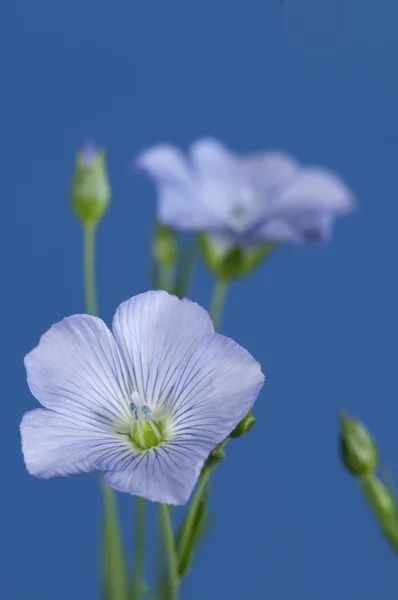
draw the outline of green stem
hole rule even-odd
[[[117,522],[117,516],[116,499],[113,489],[104,485],[101,480],[101,485],[103,496],[104,509],[103,524],[102,565],[102,598],[105,600],[126,600],[128,597],[128,581],[120,531]]]
[[[114,490],[104,485],[101,479],[101,486],[103,497],[104,510],[103,523],[102,554],[102,591],[104,600],[126,600],[128,596],[128,581],[121,537],[117,514],[116,500]],[[90,223],[84,223],[83,227],[84,241],[84,279],[85,307],[86,313],[94,316],[98,315],[96,294],[95,259],[95,240],[96,224]]]
[[[184,526],[181,532],[181,537],[179,541],[178,556],[179,564],[183,561],[189,546],[191,542],[193,529],[198,509],[205,489],[210,477],[212,469],[205,466],[202,471],[191,502],[187,514]]]
[[[189,293],[194,269],[195,266],[196,250],[197,245],[195,237],[192,237],[180,252],[179,255],[178,274],[174,288],[174,294],[180,298],[188,297]]]
[[[97,315],[96,285],[95,278],[95,237],[96,225],[94,224],[86,223],[83,225],[84,237],[84,285],[85,295],[86,313],[93,315]]]
[[[379,480],[372,474],[358,479],[360,489],[384,536],[394,551],[398,554],[398,513],[394,498],[389,490],[382,481]]]
[[[228,286],[228,280],[221,278],[217,278],[214,286],[211,300],[210,304],[209,313],[214,325],[214,328],[217,332],[220,328],[221,324],[222,313],[224,308]]]
[[[159,504],[161,524],[165,548],[167,560],[169,587],[169,595],[168,600],[176,600],[178,597],[179,586],[178,569],[178,563],[174,538],[170,515],[170,507],[166,504]]]
[[[135,499],[135,528],[134,551],[134,562],[133,577],[131,595],[131,600],[140,600],[144,571],[145,541],[145,522],[146,504],[144,499],[137,496]]]

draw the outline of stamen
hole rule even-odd
[[[137,408],[133,402],[130,403],[130,408],[133,414],[135,420],[138,421],[138,412]]]
[[[136,424],[140,445],[142,449],[147,449],[147,447],[142,430],[140,421],[138,420],[137,419]]]
[[[142,411],[144,415],[145,420],[148,422],[150,422],[151,418],[151,413],[150,409],[147,405],[143,405],[145,406],[142,406]]]
[[[162,442],[161,426],[157,423],[155,424],[152,420],[150,407],[142,402],[142,400],[137,392],[133,392],[131,395],[131,401],[129,405],[133,418],[131,425],[131,430],[130,437],[135,444],[143,450],[146,450],[155,446]]]
[[[161,442],[162,440],[162,438],[159,431],[154,423],[153,423],[150,419],[149,424],[153,432],[156,436],[158,440],[158,442]]]

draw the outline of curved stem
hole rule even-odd
[[[192,533],[198,509],[206,486],[209,480],[211,473],[211,469],[205,466],[202,471],[191,502],[189,507],[184,525],[181,533],[181,537],[179,541],[178,556],[179,563],[181,563],[186,553],[191,542]]]
[[[84,238],[84,283],[85,297],[86,313],[93,315],[97,315],[96,285],[95,276],[95,236],[96,224],[83,224]]]
[[[168,600],[176,600],[178,597],[179,584],[178,569],[178,564],[175,544],[171,521],[170,514],[170,507],[166,504],[160,504],[160,516],[163,536],[166,553],[168,570],[169,592]]]
[[[221,324],[222,313],[224,308],[228,286],[228,280],[221,278],[217,278],[214,286],[211,300],[210,304],[209,313],[214,325],[214,328],[217,332],[220,328]]]
[[[131,600],[139,600],[142,587],[144,566],[145,546],[145,522],[146,504],[144,499],[137,496],[135,499],[135,528],[134,551],[134,563],[132,587],[131,596]]]

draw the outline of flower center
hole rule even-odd
[[[130,409],[133,415],[133,425],[130,434],[131,440],[140,448],[144,450],[157,446],[162,440],[162,432],[161,425],[153,421],[151,417],[151,409],[146,405],[141,403],[139,396],[136,392],[133,392],[132,397],[132,401],[130,404]]]
[[[253,220],[255,209],[255,197],[252,189],[244,187],[239,190],[231,207],[230,214],[235,228],[241,230],[248,228],[251,224]]]

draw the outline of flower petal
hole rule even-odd
[[[164,291],[150,291],[134,297],[120,305],[116,312],[113,323],[113,332],[129,369],[134,388],[150,407],[154,407],[168,395],[178,373],[180,365],[189,349],[195,341],[215,330],[207,312],[197,304],[187,299],[180,300]]]
[[[218,140],[211,138],[202,138],[191,145],[189,155],[194,169],[200,174],[208,176],[218,175],[224,178],[234,178],[238,161],[238,157],[233,154],[222,144]]]
[[[151,501],[176,505],[181,505],[186,503],[200,474],[203,462],[190,448],[181,448],[168,444],[164,444],[139,455],[125,462],[124,469],[104,471],[104,483],[119,491],[141,496]]]
[[[25,413],[21,423],[22,448],[27,469],[29,473],[38,477],[47,478],[72,475],[82,473],[86,473],[96,470],[95,466],[89,461],[82,459],[87,449],[88,438],[91,437],[91,446],[93,443],[92,432],[82,430],[79,423],[75,424],[74,420],[46,409],[36,409]]]
[[[353,194],[341,179],[332,172],[322,168],[304,168],[279,197],[275,203],[273,215],[283,217],[291,215],[296,215],[305,211],[313,210],[322,211],[328,211],[333,214],[340,215],[351,212],[355,207],[355,200]]]
[[[277,151],[254,154],[242,158],[242,168],[248,181],[256,192],[256,196],[262,204],[264,215],[272,208],[275,197],[293,181],[299,172],[299,164],[294,158],[286,153]]]
[[[166,144],[162,144],[153,147],[145,151],[138,156],[135,162],[135,166],[154,179],[158,184],[166,182],[183,185],[187,184],[191,176],[187,162],[182,152],[173,146]]]
[[[311,211],[313,212],[300,215],[284,220],[272,219],[256,229],[253,233],[253,239],[260,241],[271,241],[288,242],[300,244],[311,243],[319,243],[328,241],[331,236],[333,225],[334,216],[326,211]]]
[[[246,350],[227,337],[217,334],[211,334],[197,341],[191,348],[180,368],[179,376],[175,383],[169,402],[173,410],[173,416],[170,428],[174,435],[177,443],[182,447],[189,448],[204,460],[216,445],[226,438],[252,407],[264,383],[264,377],[259,364]]]
[[[159,145],[144,152],[139,156],[135,163],[139,170],[151,177],[157,185],[158,190],[157,217],[160,222],[176,229],[198,231],[208,226],[209,216],[200,207],[195,189],[194,174],[181,151],[169,145]]]
[[[40,340],[39,344],[25,359],[29,388],[43,406],[80,422],[82,426],[94,430],[101,429],[105,431],[124,421],[129,412],[129,388],[127,371],[123,364],[117,345],[111,333],[101,319],[87,315],[74,315],[53,326]]]

